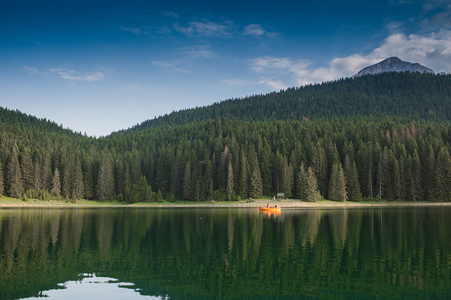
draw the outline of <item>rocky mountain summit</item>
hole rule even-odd
[[[412,63],[403,61],[397,57],[391,57],[376,64],[367,67],[361,70],[353,76],[353,78],[362,76],[367,75],[377,74],[387,72],[409,72],[416,73],[414,72],[424,73],[428,73],[435,74],[433,70],[417,63]]]

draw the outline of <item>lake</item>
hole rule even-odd
[[[0,209],[0,299],[35,299],[41,297],[52,299],[275,299],[451,299],[451,207],[390,207],[386,208],[342,209],[284,209],[280,215],[261,213],[255,208],[100,208],[93,209],[19,208]]]

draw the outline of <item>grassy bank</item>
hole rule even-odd
[[[103,202],[92,200],[86,200],[82,199],[76,202],[56,200],[43,201],[39,200],[27,200],[5,197],[0,197],[0,208],[4,207],[66,207],[70,208],[85,207],[175,207],[254,207],[270,205],[271,207],[275,205],[286,208],[294,207],[315,208],[334,208],[347,207],[402,206],[451,206],[451,202],[446,202],[442,203],[436,202],[416,202],[394,201],[383,201],[350,202],[352,201],[344,202],[327,201],[313,202],[306,202],[294,199],[282,200],[271,200],[267,197],[253,200],[253,201],[244,200],[238,201],[228,201],[218,202],[210,201],[202,202],[182,201],[170,202],[166,201],[158,202],[129,204],[121,202]]]

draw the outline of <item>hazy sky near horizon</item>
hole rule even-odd
[[[223,100],[276,91],[289,87],[332,80],[352,76],[364,67],[393,56],[430,67],[436,72],[451,72],[451,0],[373,0],[261,1],[133,0],[122,1],[114,0],[0,0],[0,106],[51,120],[75,131],[100,136],[131,127],[148,119],[182,109],[207,105]]]

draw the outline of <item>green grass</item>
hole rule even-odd
[[[17,199],[18,198],[14,198],[3,196],[1,197],[0,198],[0,204],[21,204],[29,202],[32,202],[30,201],[25,201],[21,198]]]
[[[183,201],[179,200],[172,202],[165,200],[158,202],[151,202],[147,203],[143,202],[131,204],[125,202],[111,201],[101,201],[81,199],[75,203],[70,200],[52,200],[44,201],[33,199],[28,199],[24,201],[22,198],[14,198],[3,196],[0,199],[0,205],[17,205],[19,206],[28,204],[35,205],[49,205],[86,206],[144,206],[149,206],[149,207],[162,205],[169,206],[185,205],[189,206],[193,206],[201,204],[216,204],[220,205],[235,204],[241,204],[248,203],[248,199],[243,199],[239,201]],[[352,201],[348,201],[343,203],[353,204],[351,203],[360,204],[386,204],[397,205],[419,203],[424,203],[426,202],[388,201],[384,199],[381,199],[377,201],[365,199],[361,201],[356,202]],[[340,204],[341,202],[328,200],[325,200],[315,203],[319,204]],[[267,201],[271,200],[269,196],[263,196],[253,200],[258,201],[262,200]],[[284,200],[280,200],[280,203],[283,204]],[[288,199],[291,200],[298,200],[296,199]]]

